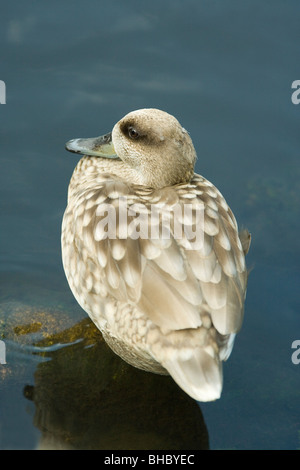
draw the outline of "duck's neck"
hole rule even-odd
[[[133,185],[145,185],[141,174],[134,169],[130,168],[120,160],[95,157],[90,157],[84,156],[78,163],[73,173],[69,186],[69,191],[68,198],[72,197],[76,193],[85,189],[91,189],[102,183],[105,178],[109,175],[115,176]]]

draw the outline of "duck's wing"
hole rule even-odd
[[[176,191],[179,209],[177,214],[173,204],[172,234],[175,235],[175,224],[185,223],[182,237],[172,239],[158,257],[147,263],[144,273],[144,279],[140,305],[147,314],[160,328],[173,330],[172,339],[171,334],[162,336],[157,347],[157,339],[154,333],[152,351],[180,386],[191,396],[197,400],[206,401],[219,398],[222,387],[222,370],[221,361],[228,358],[232,349],[236,332],[240,329],[242,323],[247,281],[247,272],[245,264],[245,256],[250,244],[250,236],[247,230],[242,231],[240,238],[236,221],[233,214],[220,192],[210,183],[200,176],[195,176],[191,184],[164,190],[165,196],[170,205],[176,202],[171,192]],[[174,353],[173,345],[177,345],[177,349]]]
[[[197,328],[202,323],[201,315],[208,312],[217,331],[222,335],[226,335],[237,332],[242,324],[244,303],[247,280],[244,252],[245,247],[241,243],[235,218],[220,192],[210,183],[200,176],[196,176],[191,184],[165,189],[157,192],[161,197],[156,204],[163,204],[163,216],[160,222],[160,228],[172,234],[163,240],[139,240],[139,250],[146,261],[144,266],[142,287],[139,305],[156,324],[165,329],[180,330],[186,328]],[[243,239],[245,246],[248,239],[244,231]],[[151,250],[156,248],[158,252],[151,256]],[[171,220],[171,228],[168,221],[168,216]],[[184,228],[180,234],[180,227]]]
[[[234,215],[221,194],[211,183],[200,176],[195,175],[193,182],[196,186],[195,191],[199,193],[198,198],[204,203],[203,220],[203,246],[198,249],[185,250],[186,257],[195,277],[198,279],[201,290],[216,329],[220,334],[225,335],[238,332],[242,323],[247,280],[247,272],[245,262],[245,253],[249,250],[250,236],[247,230],[242,231],[242,243],[238,231],[238,227]]]
[[[191,183],[154,191],[138,188],[133,192],[129,185],[119,180],[107,180],[96,192],[84,193],[85,208],[79,216],[77,234],[83,249],[87,250],[87,257],[90,261],[90,275],[96,277],[90,284],[97,294],[93,286],[99,282],[114,299],[134,304],[164,333],[159,341],[164,341],[169,332],[175,333],[164,350],[172,348],[186,332],[201,332],[208,316],[212,326],[206,327],[210,335],[206,345],[199,342],[182,355],[164,354],[163,347],[155,350],[155,338],[150,348],[158,361],[162,363],[182,388],[197,399],[205,401],[216,398],[220,391],[222,380],[220,360],[227,358],[231,351],[234,335],[241,328],[247,280],[244,253],[248,248],[245,234],[241,243],[235,218],[220,192],[211,183],[196,174]],[[199,238],[194,244],[191,235],[197,233]],[[184,228],[180,237],[178,228],[181,224]],[[183,341],[185,352],[190,347]],[[83,269],[82,282],[87,278]],[[100,271],[102,279],[96,279]],[[189,211],[184,211],[189,205]]]
[[[235,218],[223,197],[215,187],[201,176],[195,175],[192,183],[150,192],[139,187],[134,193],[124,181],[107,179],[96,191],[83,192],[78,198],[80,211],[74,218],[76,225],[74,229],[78,250],[85,250],[91,264],[96,261],[100,268],[97,272],[102,272],[102,282],[113,297],[120,300],[133,302],[146,313],[153,322],[165,330],[172,329],[197,328],[201,323],[201,313],[210,312],[216,330],[224,335],[238,331],[242,322],[243,308],[247,279],[244,252],[248,250],[249,238],[244,231],[241,243]],[[197,233],[198,238],[197,243],[193,243],[192,235]],[[91,267],[90,272],[96,274],[96,267]],[[82,277],[87,277],[84,271]]]

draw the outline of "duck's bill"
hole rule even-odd
[[[86,138],[88,139],[81,138],[77,139],[73,139],[67,142],[65,146],[67,150],[71,152],[89,156],[95,156],[114,159],[118,158],[112,143],[112,138],[111,133],[95,138]]]

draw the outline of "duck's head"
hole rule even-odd
[[[113,161],[122,161],[124,165],[133,170],[139,175],[138,180],[147,186],[155,188],[163,187],[190,181],[194,173],[194,167],[196,159],[196,153],[191,139],[188,133],[172,115],[157,109],[141,109],[129,113],[114,125],[112,132],[101,137],[86,139],[74,139],[66,143],[66,147],[69,151],[86,155],[112,159],[111,163],[113,168]]]

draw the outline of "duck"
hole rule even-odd
[[[193,399],[200,402],[214,401],[221,397],[223,385],[223,362],[230,356],[236,335],[242,326],[248,275],[245,259],[249,249],[251,237],[247,229],[239,230],[234,214],[219,190],[209,181],[194,171],[197,156],[191,137],[175,117],[165,111],[153,108],[145,108],[130,112],[117,122],[110,133],[94,138],[75,138],[66,143],[66,150],[82,155],[69,182],[67,204],[62,223],[61,241],[63,266],[68,283],[76,300],[101,332],[108,346],[125,361],[135,367],[153,373],[171,376],[180,388]]]

